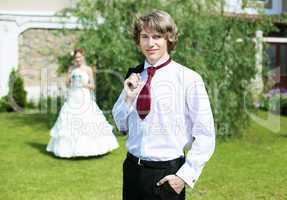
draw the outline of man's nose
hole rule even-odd
[[[149,46],[153,46],[155,41],[154,40],[152,37],[149,37],[148,40],[148,44]]]

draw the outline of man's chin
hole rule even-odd
[[[148,61],[152,64],[154,64],[161,58],[157,56],[149,56],[148,58],[147,56]]]

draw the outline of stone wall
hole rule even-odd
[[[21,34],[19,40],[19,71],[24,79],[25,87],[28,93],[28,99],[38,99],[42,95],[57,95],[58,89],[64,87],[64,76],[62,73],[61,75],[56,72],[59,66],[57,60],[58,56],[64,55],[68,53],[72,52],[77,39],[76,31],[69,31],[67,34],[57,30],[29,29]]]

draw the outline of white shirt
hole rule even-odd
[[[113,108],[113,116],[117,126],[120,131],[128,131],[128,137],[126,143],[126,147],[130,153],[144,160],[163,161],[174,159],[184,155],[184,150],[189,149],[186,157],[186,161],[176,174],[192,187],[200,175],[205,164],[210,158],[214,151],[215,145],[215,134],[213,117],[207,93],[201,76],[194,71],[183,66],[173,61],[167,65],[157,70],[151,81],[151,109],[149,114],[142,120],[139,116],[136,109],[136,98],[129,108],[125,101],[125,91],[123,90]],[[140,73],[142,80],[147,81],[147,67],[151,65],[145,61],[144,70]],[[166,60],[161,60],[153,66],[157,66]]]

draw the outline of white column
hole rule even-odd
[[[11,72],[13,68],[17,68],[18,64],[18,28],[16,22],[12,21],[8,21],[2,22],[4,21],[0,22],[0,97],[6,95],[8,92],[8,84],[10,72]]]
[[[263,56],[263,31],[259,30],[256,31],[255,46],[256,50],[255,61],[255,65],[257,73],[256,73],[255,77],[252,81],[252,88],[253,96],[255,97],[259,95],[263,90],[262,70]]]

